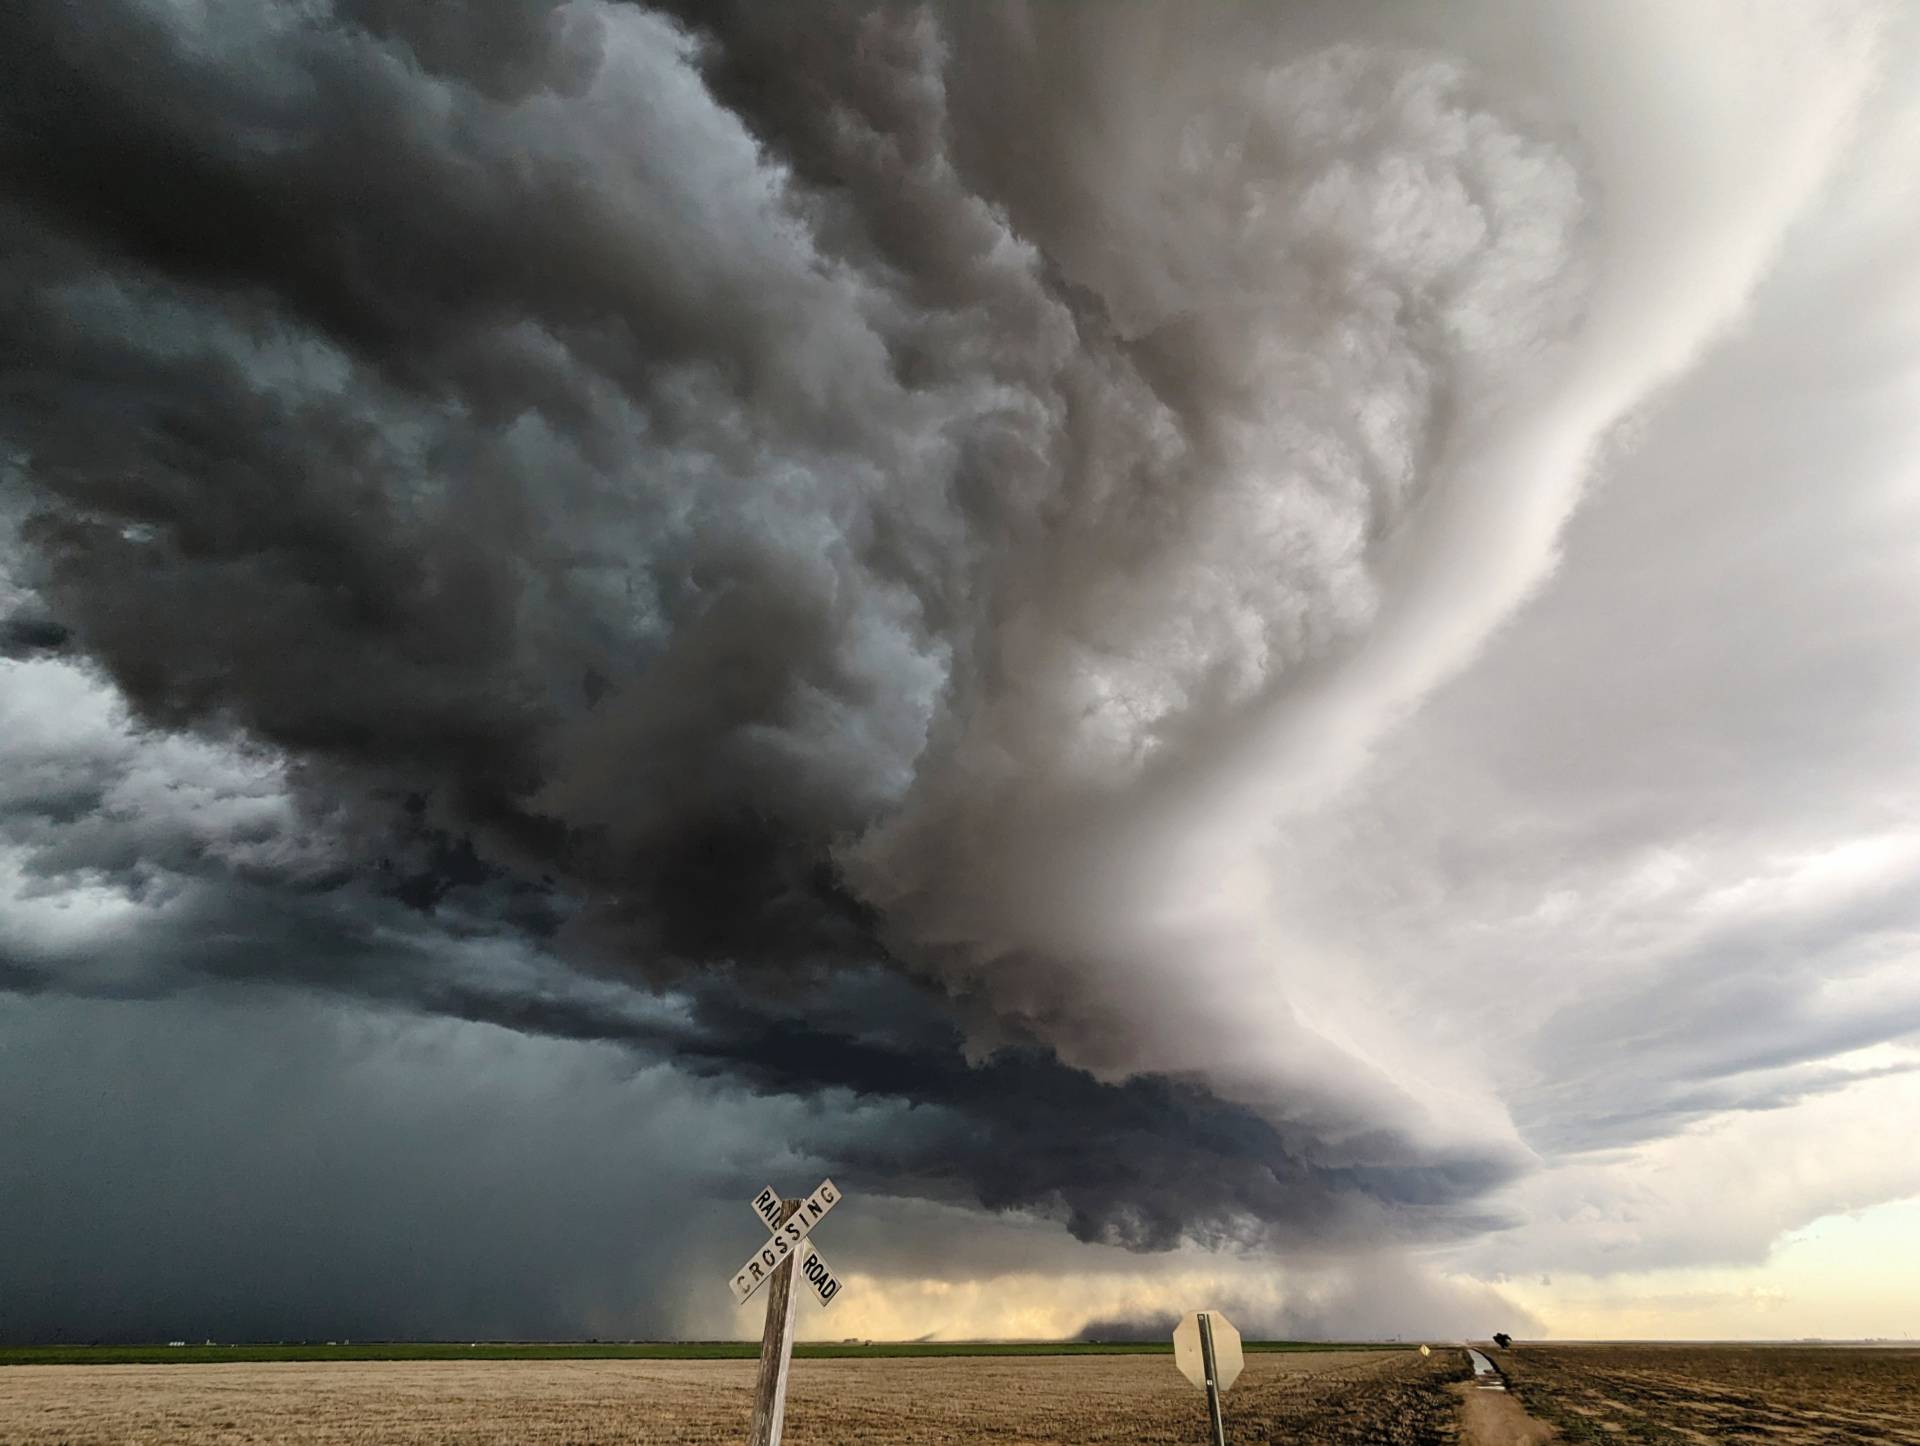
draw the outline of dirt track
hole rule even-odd
[[[1560,1439],[1553,1427],[1530,1416],[1515,1398],[1503,1391],[1482,1390],[1468,1383],[1454,1387],[1462,1402],[1462,1439],[1466,1446],[1539,1446]]]
[[[744,1435],[754,1371],[752,1362],[583,1361],[547,1363],[442,1363],[59,1367],[0,1368],[0,1440],[24,1446],[61,1442],[320,1443],[737,1443]],[[1201,1397],[1163,1356],[800,1361],[794,1367],[786,1441],[792,1446],[838,1443],[1197,1443],[1206,1439]],[[1445,1350],[1426,1362],[1413,1353],[1253,1354],[1226,1404],[1235,1446],[1270,1441],[1410,1446],[1452,1441],[1455,1400],[1445,1385],[1465,1372],[1463,1355]]]

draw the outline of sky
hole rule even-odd
[[[803,1337],[1153,1336],[1199,1305],[1260,1336],[1902,1337],[1920,1325],[1920,668],[1920,13],[1894,5],[914,6],[379,0],[22,0],[0,13],[0,1273],[0,1339],[753,1336],[726,1282],[762,1237],[751,1196],[835,1179],[845,1196],[817,1240],[847,1286]]]

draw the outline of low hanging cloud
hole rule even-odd
[[[1532,1167],[1549,1133],[1457,1038],[1383,1005],[1388,965],[1334,968],[1269,865],[1317,848],[1322,808],[1553,572],[1563,529],[1609,441],[1732,324],[1841,151],[1876,72],[1878,11],[1597,8],[1522,46],[1504,4],[1427,14],[1144,9],[485,3],[465,14],[372,0],[315,7],[24,0],[0,19],[4,355],[7,678],[44,721],[36,784],[6,796],[17,914],[0,960],[17,991],[136,995],[251,980],[632,1048],[777,1094],[841,1091],[923,1106],[916,1128],[821,1146],[906,1196],[1055,1211],[1084,1239],[1329,1244],[1471,1237],[1506,1218],[1488,1196]],[[80,948],[28,902],[82,886],[138,924]],[[48,720],[122,701],[91,755]],[[197,814],[170,790],[209,774]]]

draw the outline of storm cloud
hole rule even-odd
[[[1657,451],[1663,407],[1742,416],[1790,386],[1760,308],[1746,375],[1699,381],[1844,165],[1896,28],[1878,9],[1611,8],[1521,27],[1514,7],[1308,9],[663,5],[505,0],[455,7],[24,0],[0,19],[0,447],[0,977],[22,1009],[355,1011],[578,1048],[782,1114],[800,1157],[889,1200],[1050,1220],[1086,1243],[1355,1259],[1347,1304],[1266,1303],[1275,1323],[1359,1319],[1398,1289],[1365,1252],[1475,1248],[1528,1227],[1555,1160],[1900,1076],[1905,1060],[1832,1061],[1920,1029],[1908,995],[1821,993],[1909,928],[1897,807],[1846,897],[1770,913],[1732,880],[1794,873],[1780,843],[1715,842],[1757,760],[1800,759],[1789,723],[1707,760],[1655,727],[1670,678],[1648,673],[1609,727],[1651,729],[1629,785],[1574,741],[1593,714],[1540,659],[1566,638],[1616,679],[1653,666],[1596,621],[1658,517],[1598,530],[1592,570],[1570,564],[1591,483]],[[1698,895],[1617,883],[1685,834]],[[1496,1023],[1457,995],[1473,971],[1515,981]],[[1676,641],[1712,601],[1678,598],[1639,621]],[[1893,623],[1859,639],[1858,678],[1913,639]],[[1822,280],[1801,277],[1774,325],[1794,337]],[[1754,665],[1722,676],[1772,700],[1755,622]]]

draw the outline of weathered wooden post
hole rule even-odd
[[[751,1426],[748,1440],[749,1446],[780,1446],[791,1356],[792,1336],[797,1298],[792,1289],[795,1256],[790,1253],[771,1275]],[[784,1200],[779,1222],[783,1224],[802,1206],[800,1200]]]
[[[763,1284],[770,1285],[748,1446],[779,1446],[783,1431],[796,1301],[794,1286],[796,1271],[823,1306],[831,1304],[842,1284],[809,1239],[813,1227],[842,1198],[831,1180],[825,1180],[804,1200],[783,1199],[771,1189],[764,1189],[751,1201],[753,1210],[772,1233],[765,1244],[733,1276],[730,1286],[736,1301],[743,1303]]]

